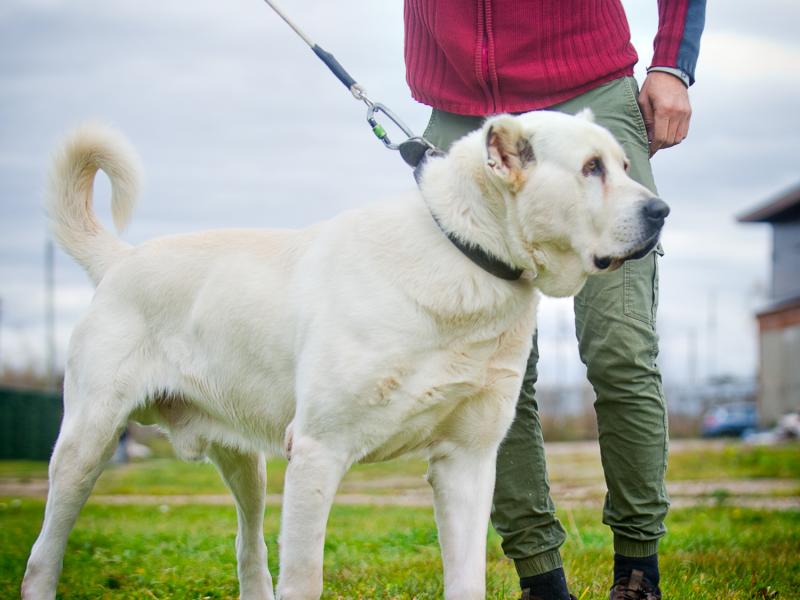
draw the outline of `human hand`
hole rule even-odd
[[[644,120],[648,136],[651,158],[659,149],[668,148],[678,144],[687,137],[691,115],[691,108],[687,89],[684,83],[677,77],[666,72],[652,71],[647,76],[641,90],[638,101]]]

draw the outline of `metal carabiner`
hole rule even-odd
[[[386,148],[393,150],[398,150],[406,163],[413,167],[417,166],[425,154],[429,152],[436,154],[444,154],[433,143],[421,136],[415,135],[405,123],[383,104],[371,101],[367,96],[366,91],[358,84],[354,84],[350,89],[356,99],[364,102],[368,109],[366,119],[376,137],[383,143]],[[376,118],[376,113],[384,113],[406,136],[406,140],[396,144],[391,141],[385,129]]]
[[[367,122],[372,128],[373,132],[379,140],[381,140],[386,147],[393,150],[399,150],[399,144],[392,143],[385,129],[376,119],[376,113],[382,113],[391,121],[406,135],[408,140],[416,136],[405,123],[383,104],[370,102],[363,94],[361,100],[364,100],[368,107],[366,118]]]

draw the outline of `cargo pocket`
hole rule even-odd
[[[637,81],[632,77],[626,77],[625,93],[628,111],[638,134],[638,139],[640,144],[649,151],[649,147],[648,134],[642,113],[638,103],[638,99],[639,91]]]
[[[658,299],[658,256],[663,255],[663,250],[659,244],[656,249],[641,259],[627,262],[623,266],[623,276],[624,280],[623,291],[623,312],[627,316],[645,323],[655,328]]]

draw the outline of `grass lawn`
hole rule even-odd
[[[235,513],[232,507],[184,506],[105,506],[89,503],[85,508],[70,539],[58,596],[79,599],[112,598],[237,598],[234,551]],[[709,599],[796,598],[800,585],[800,512],[768,512],[719,507],[675,510],[669,516],[670,535],[663,542],[661,556],[665,597],[676,599]],[[432,510],[417,508],[335,506],[329,522],[325,563],[326,584],[324,598],[369,599],[410,598],[429,599],[442,597],[441,569]],[[573,590],[584,600],[606,598],[611,560],[610,535],[595,511],[578,510],[560,516],[572,533],[563,551]],[[44,508],[41,500],[2,501],[0,513],[0,598],[15,598],[29,548],[37,534]],[[511,564],[502,556],[497,535],[490,533],[488,598],[514,598],[516,582]],[[271,573],[277,574],[277,549],[275,543],[279,521],[278,508],[268,510],[265,531],[269,545]]]
[[[185,505],[105,505],[89,500],[70,538],[58,595],[63,598],[164,598],[189,599],[237,597],[234,550],[235,512],[233,506]],[[669,535],[663,540],[660,553],[665,599],[800,599],[800,511],[749,510],[721,501],[719,505],[671,510],[667,523]],[[336,505],[331,513],[326,544],[324,599],[430,599],[442,597],[441,566],[431,508]],[[699,447],[690,445],[671,453],[668,477],[671,481],[704,480],[782,479],[800,484],[800,444],[762,449],[721,443]],[[599,497],[596,508],[563,509],[559,514],[570,535],[562,553],[573,590],[582,600],[607,598],[612,559],[611,534],[601,522]],[[109,467],[99,481],[94,494],[140,494],[156,496],[171,494],[228,494],[212,464],[186,464],[171,459],[160,459]],[[44,505],[41,499],[0,498],[0,599],[18,597],[18,588],[30,547],[40,527]],[[422,461],[394,461],[372,465],[356,465],[348,474],[339,491],[363,494],[392,494],[420,486],[426,467]],[[572,450],[567,445],[548,457],[552,482],[574,483],[603,481],[598,458],[592,450]],[[489,533],[488,598],[517,598],[516,579],[512,564],[503,557],[497,534]],[[46,463],[0,461],[0,483],[39,483],[46,475]],[[280,510],[270,505],[265,526],[271,573],[277,577],[277,538]],[[284,461],[269,462],[268,492],[282,492]],[[799,495],[793,488],[781,493]]]
[[[752,447],[732,444],[712,445],[701,450],[695,448],[670,452],[667,480],[706,480],[764,478],[788,479],[800,481],[800,444],[771,447]],[[94,489],[94,494],[143,494],[158,495],[181,494],[226,494],[227,490],[212,464],[204,463],[197,464],[180,462],[173,459],[156,459],[125,465],[109,465]],[[396,460],[377,464],[355,465],[345,476],[339,491],[375,494],[393,493],[406,488],[427,487],[422,478],[428,465],[422,460]],[[584,451],[573,453],[559,453],[548,456],[548,468],[551,482],[602,481],[602,471],[599,456]],[[0,461],[0,481],[9,480],[24,482],[47,479],[47,464],[43,462],[19,461]],[[282,493],[286,462],[276,458],[268,463],[267,489],[269,493]]]

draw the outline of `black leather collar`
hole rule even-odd
[[[445,229],[434,213],[431,213],[432,218],[451,243],[465,256],[475,264],[487,272],[503,280],[512,281],[519,280],[524,271],[510,265],[489,253],[478,245],[464,243],[451,232]],[[421,173],[428,158],[438,156],[444,156],[443,152],[439,150],[432,150],[420,143],[418,145],[423,147],[408,148],[405,153],[402,143],[400,148],[401,154],[408,164],[414,168],[414,178],[419,186]]]
[[[514,281],[519,280],[523,273],[523,270],[510,265],[490,254],[479,246],[465,244],[451,232],[446,230],[432,211],[431,215],[437,225],[455,247],[475,264],[496,277],[509,281]]]

